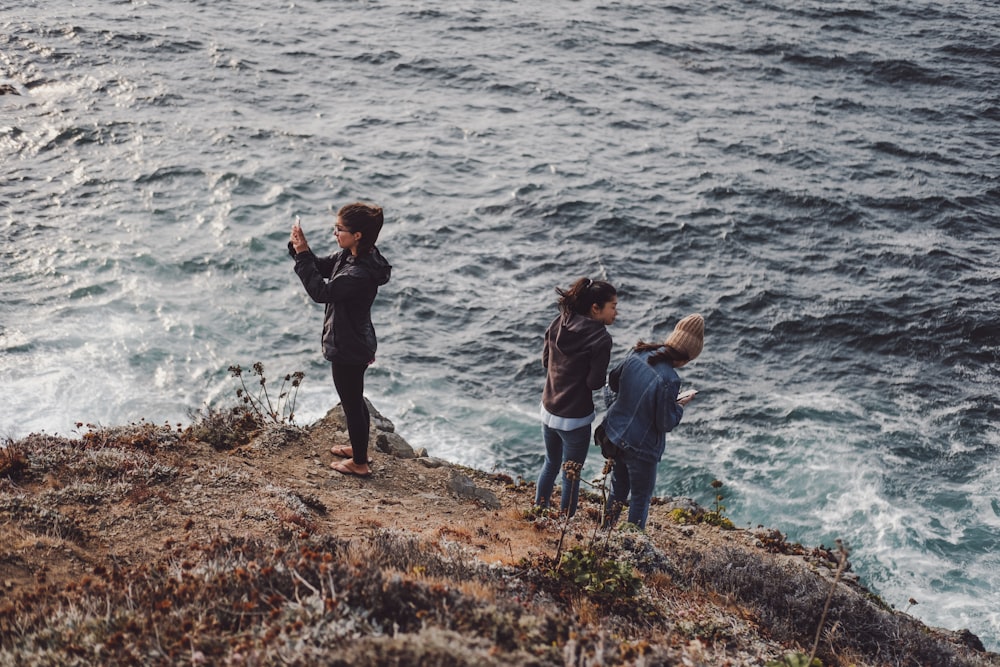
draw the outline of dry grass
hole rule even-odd
[[[0,546],[0,665],[179,664],[248,665],[374,665],[397,664],[502,665],[761,665],[812,645],[828,595],[831,603],[818,650],[824,665],[973,666],[1000,665],[1000,657],[973,649],[961,634],[931,629],[886,606],[854,583],[831,583],[830,553],[787,544],[777,531],[726,531],[695,519],[706,511],[662,502],[652,508],[649,532],[597,531],[600,497],[583,496],[577,516],[567,523],[556,515],[529,512],[534,489],[501,476],[454,467],[426,468],[414,461],[377,458],[372,479],[340,477],[326,468],[328,445],[342,438],[343,424],[331,417],[306,430],[280,426],[237,438],[221,437],[218,415],[208,415],[209,424],[183,431],[146,423],[113,429],[93,428],[76,440],[35,434],[0,449],[0,520],[5,538]],[[455,474],[500,500],[500,509],[482,500],[487,494],[460,495],[451,482]],[[213,433],[224,446],[194,438],[195,433]],[[688,525],[676,525],[671,516],[680,506]]]

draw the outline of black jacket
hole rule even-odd
[[[392,268],[376,247],[367,255],[356,257],[346,250],[326,258],[318,258],[310,250],[295,255],[295,270],[309,296],[316,302],[326,304],[322,337],[323,354],[328,361],[345,364],[369,364],[374,360],[377,342],[370,311],[379,286],[387,284]]]

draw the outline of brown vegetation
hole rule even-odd
[[[599,497],[586,494],[574,519],[531,510],[534,488],[505,476],[463,468],[424,456],[412,458],[389,422],[375,413],[372,478],[345,477],[329,469],[331,445],[347,443],[338,409],[307,429],[248,421],[240,411],[203,413],[188,429],[143,423],[113,428],[91,427],[77,439],[34,434],[0,450],[0,665],[272,665],[784,665],[803,664],[819,632],[818,656],[823,665],[1000,665],[971,634],[930,628],[890,607],[852,580],[836,581],[837,554],[790,544],[775,530],[726,530],[719,505],[711,512],[682,499],[654,503],[646,533],[622,527],[601,533]]]

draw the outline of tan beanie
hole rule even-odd
[[[704,318],[699,314],[691,314],[681,319],[665,342],[665,344],[688,356],[689,360],[693,360],[702,352],[704,339]]]

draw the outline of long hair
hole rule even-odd
[[[640,341],[634,346],[633,350],[637,352],[644,352],[656,350],[647,360],[650,365],[654,365],[657,363],[668,363],[673,366],[690,360],[687,354],[663,343],[648,343]]]
[[[565,314],[575,313],[589,317],[592,306],[596,304],[600,309],[613,298],[617,296],[617,292],[611,284],[604,281],[594,281],[588,278],[582,278],[576,281],[567,291],[557,287],[556,291],[559,296],[558,304],[561,311]]]
[[[369,254],[374,247],[384,222],[383,211],[381,207],[363,202],[355,202],[341,207],[337,214],[343,225],[351,232],[360,232],[362,236],[358,243],[358,255]]]

